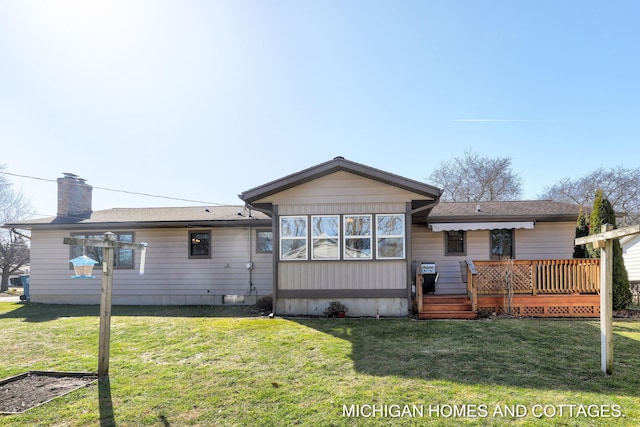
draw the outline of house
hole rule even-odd
[[[627,236],[620,239],[620,243],[623,251],[623,256],[624,262],[628,275],[631,288],[634,294],[634,299],[639,302],[640,300],[640,235],[636,234],[636,235]]]
[[[404,316],[416,310],[422,318],[472,318],[481,309],[500,311],[505,297],[505,277],[513,294],[513,309],[521,315],[597,316],[597,261],[571,260],[578,206],[550,201],[439,203],[442,191],[436,187],[338,157],[240,193],[243,206],[91,210],[91,187],[83,180],[69,173],[58,180],[58,213],[56,217],[4,225],[32,230],[31,301],[47,303],[98,303],[100,281],[70,279],[69,260],[82,253],[82,249],[61,244],[66,236],[96,237],[109,230],[122,240],[148,243],[145,276],[138,276],[139,255],[130,249],[118,251],[113,291],[113,304],[253,304],[260,296],[273,295],[275,313],[285,315],[321,315],[332,300],[344,302],[351,316]],[[99,251],[87,253],[99,260]],[[429,278],[431,287],[425,287],[425,278]]]
[[[72,279],[73,271],[69,261],[82,253],[83,248],[63,245],[63,237],[100,238],[106,230],[115,233],[118,240],[148,243],[145,271],[143,277],[138,274],[140,255],[138,251],[120,249],[116,254],[113,284],[113,304],[132,305],[208,305],[230,303],[253,304],[259,296],[271,294],[271,220],[263,214],[238,206],[109,209],[94,212],[91,208],[92,187],[75,175],[65,174],[58,182],[58,211],[55,217],[27,221],[8,225],[31,230],[31,258],[30,301],[39,303],[98,304],[100,299],[100,280]],[[101,251],[96,248],[86,248],[88,256],[100,261]],[[93,271],[99,278],[100,272]]]

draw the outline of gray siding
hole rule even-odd
[[[153,304],[221,304],[223,295],[244,295],[246,303],[252,303],[258,297],[272,293],[272,254],[255,254],[255,228],[211,228],[212,259],[188,259],[188,229],[161,229],[117,230],[134,232],[136,242],[145,242],[149,243],[144,276],[139,276],[138,271],[141,253],[135,252],[135,269],[118,269],[114,271],[113,303],[138,305]],[[95,279],[71,279],[72,272],[69,268],[69,246],[62,244],[62,238],[71,234],[67,231],[47,231],[33,230],[32,235],[32,266],[30,285],[31,301],[45,303],[99,303],[101,276],[100,268],[94,268]],[[253,263],[252,270],[246,269],[249,261]]]

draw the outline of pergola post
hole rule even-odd
[[[110,327],[112,300],[113,274],[114,250],[114,246],[107,246],[103,248],[103,253],[101,293],[100,314],[99,348],[98,363],[98,376],[103,377],[108,375],[109,367],[110,338]],[[115,233],[108,232],[104,234],[104,242],[115,242]]]
[[[613,285],[613,239],[640,233],[640,225],[636,225],[614,230],[613,225],[609,224],[603,224],[600,233],[594,235],[577,238],[575,240],[575,245],[583,245],[591,242],[595,248],[601,248],[600,257],[600,316],[601,338],[601,368],[603,372],[609,375],[613,374],[613,331],[612,333],[613,313],[612,307],[613,303],[612,293]]]
[[[100,309],[99,350],[98,355],[98,375],[100,378],[108,376],[109,366],[110,340],[110,327],[112,300],[113,277],[115,248],[138,249],[142,250],[140,262],[140,274],[144,274],[145,255],[147,243],[137,243],[121,242],[117,241],[114,233],[110,232],[105,232],[103,240],[67,237],[63,238],[63,244],[95,247],[99,247],[103,249],[101,292]]]
[[[604,247],[601,247],[601,263],[600,280],[601,284],[600,291],[600,318],[601,340],[601,370],[610,376],[613,371],[613,343],[612,320],[612,303],[613,305],[612,295],[613,281],[612,277],[613,265],[613,239],[608,239],[604,241]],[[613,230],[612,224],[604,224],[601,229],[602,233]]]

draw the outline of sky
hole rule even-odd
[[[432,169],[469,151],[488,157],[511,157],[513,170],[523,178],[523,199],[535,199],[561,178],[579,178],[600,167],[638,167],[640,123],[640,1],[473,0],[367,1],[353,0],[189,0],[175,1],[0,0],[0,163],[15,188],[29,197],[38,217],[56,215],[56,181],[65,171],[77,174],[94,187],[93,209],[242,203],[237,194],[339,156],[415,180],[427,182]],[[130,193],[151,194],[170,198],[143,196]]]

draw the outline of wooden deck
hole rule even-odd
[[[556,295],[513,295],[511,302],[511,315],[519,317],[584,317],[597,318],[600,314],[600,297],[596,294]],[[428,295],[423,297],[422,312],[418,313],[418,319],[476,319],[478,311],[491,315],[507,314],[507,307],[505,295],[484,295],[478,296],[478,306],[476,312],[472,308],[471,299],[465,295]]]
[[[467,293],[460,295],[422,295],[422,276],[416,275],[416,309],[419,319],[475,319],[477,315],[506,314],[525,317],[598,317],[600,313],[599,280],[599,260],[538,260],[468,261],[461,263],[463,277],[467,284]]]

